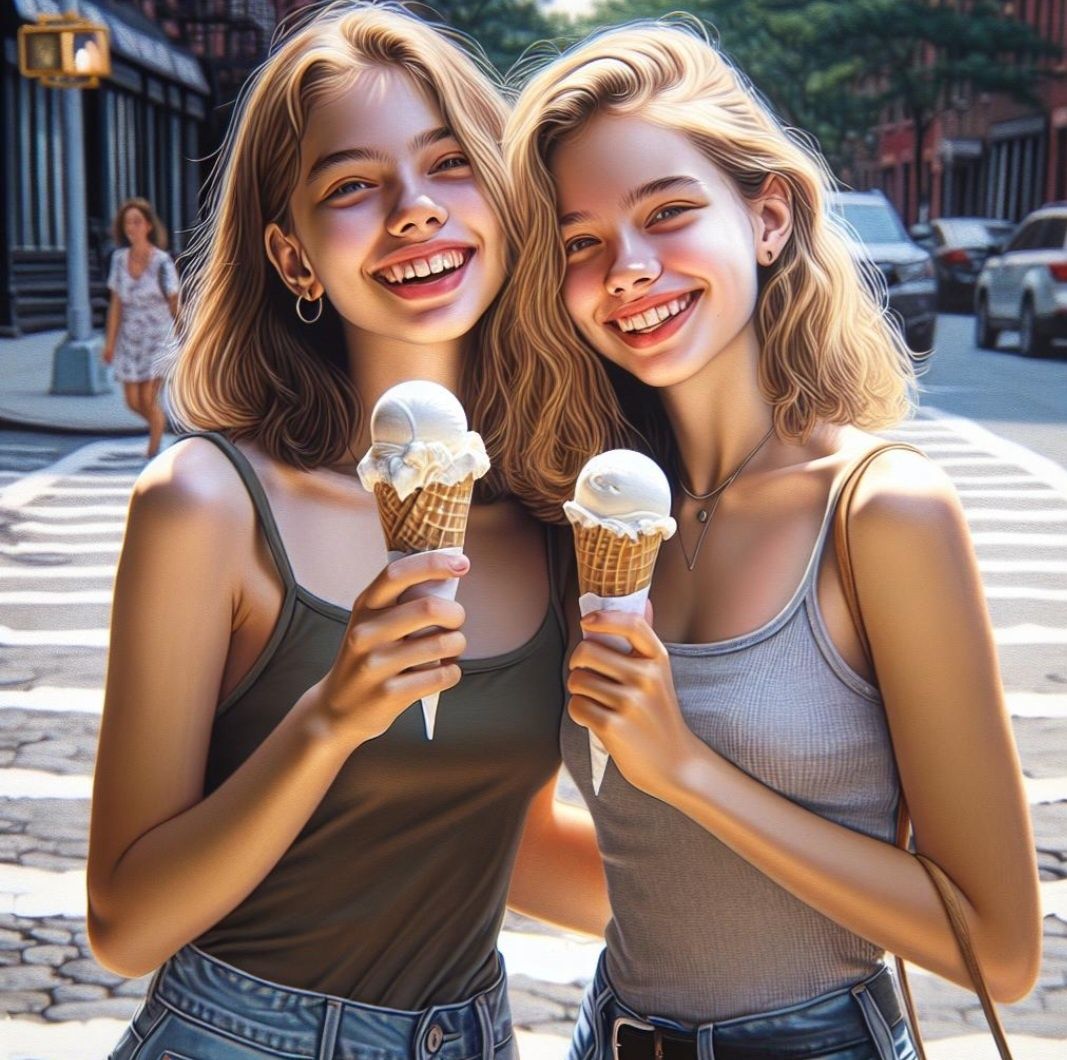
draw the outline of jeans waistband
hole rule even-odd
[[[298,1057],[347,1057],[357,1055],[345,1046],[371,1046],[386,1053],[421,1060],[463,1060],[472,1056],[492,1057],[495,1046],[512,1034],[503,962],[498,955],[499,975],[488,989],[464,1001],[412,1011],[379,1007],[270,982],[222,962],[193,946],[186,946],[160,967],[149,994],[168,1008],[235,1038]]]
[[[819,1046],[841,1045],[851,1039],[863,1040],[870,1036],[882,1050],[891,1048],[890,1029],[900,1021],[903,1015],[890,971],[884,966],[862,981],[783,1008],[708,1023],[695,1027],[668,1018],[640,1015],[621,1000],[607,976],[603,954],[592,987],[593,996],[599,999],[605,1025],[609,1030],[620,1016],[641,1025],[665,1028],[691,1035],[697,1040],[700,1057],[716,1057],[733,1047],[746,1056],[774,1055],[809,1055],[809,1050]],[[893,1055],[886,1050],[878,1055]]]

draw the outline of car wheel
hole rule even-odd
[[[1020,317],[1020,349],[1024,356],[1032,357],[1042,355],[1048,351],[1048,341],[1039,333],[1037,320],[1032,303],[1028,297],[1023,304]]]
[[[975,343],[979,348],[992,350],[996,348],[1000,331],[989,323],[987,300],[984,295],[979,301],[976,314]]]

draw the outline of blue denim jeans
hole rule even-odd
[[[315,1060],[515,1060],[516,1054],[502,960],[499,977],[488,990],[465,1001],[414,1012],[370,1006],[337,997],[283,986],[255,977],[214,958],[189,945],[167,961],[154,976],[147,996],[109,1060],[259,1060],[282,1057]]]
[[[666,1018],[640,1015],[622,1003],[605,973],[603,954],[596,975],[584,997],[567,1060],[614,1060],[616,1028],[621,1024],[652,1030],[657,1027],[694,1035],[698,1060],[883,1060],[917,1060],[917,1054],[888,969],[883,968],[861,983],[777,1010],[734,1018],[693,1028]]]

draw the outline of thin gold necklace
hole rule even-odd
[[[678,480],[684,493],[691,499],[700,502],[705,502],[714,498],[714,502],[709,511],[706,506],[697,510],[696,519],[702,526],[692,556],[689,555],[684,543],[680,521],[678,529],[678,540],[689,572],[693,571],[711,522],[723,494],[766,443],[775,431],[773,425],[728,477],[721,483],[705,493],[698,494],[689,489],[679,472]]]

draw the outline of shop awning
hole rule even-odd
[[[35,22],[39,14],[64,14],[72,10],[83,16],[106,26],[110,34],[110,47],[114,54],[197,92],[208,94],[209,88],[196,58],[178,47],[146,20],[144,25],[136,25],[124,18],[121,10],[84,0],[13,0],[19,16],[28,22]]]

